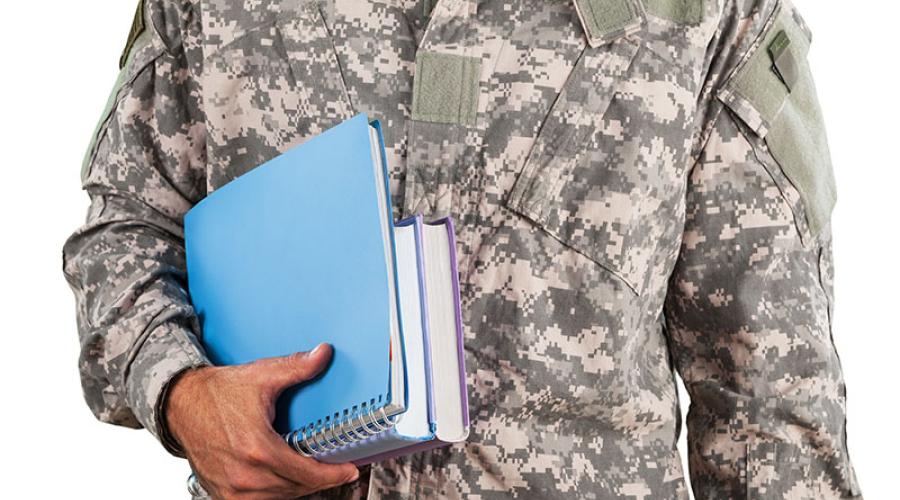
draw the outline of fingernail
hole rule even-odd
[[[324,348],[326,344],[322,343],[317,346],[311,351],[307,355],[311,357],[316,355]]]
[[[358,479],[360,474],[358,469],[354,469],[353,473],[349,482],[353,482],[357,480]]]

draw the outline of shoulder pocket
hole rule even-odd
[[[815,238],[828,223],[836,200],[836,191],[830,155],[823,120],[807,58],[812,35],[790,2],[781,2],[773,13],[764,31],[718,94],[718,98],[746,125],[748,138],[753,144],[761,160],[783,191],[796,190],[799,196],[786,196],[794,211],[794,216],[801,234],[807,242]]]
[[[145,29],[134,39],[129,41],[129,45],[122,57],[121,68],[96,126],[92,134],[89,145],[82,162],[81,177],[83,184],[87,179],[99,144],[106,132],[111,117],[118,104],[122,99],[130,86],[142,71],[164,53],[165,47],[157,37],[153,36],[152,29]]]

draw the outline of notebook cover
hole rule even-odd
[[[298,389],[288,390],[279,402],[275,426],[282,433],[302,427],[335,412],[376,399],[376,407],[387,403],[389,384],[390,281],[385,254],[375,183],[387,181],[375,177],[367,116],[358,115],[273,159],[219,189],[197,205],[185,216],[185,233],[190,294],[203,328],[203,343],[215,364],[230,365],[311,349],[323,341],[335,346],[332,364],[322,376]],[[391,206],[389,190],[387,211]]]
[[[392,266],[393,271],[397,269],[396,248],[394,230],[393,205],[391,196],[390,177],[382,128],[379,120],[372,120],[368,124],[377,131],[378,148],[381,156],[381,164],[382,180],[385,196],[387,217],[386,218],[389,228],[389,232]],[[397,313],[397,322],[399,331],[400,345],[404,345],[402,322],[402,315],[399,309],[399,283],[396,271],[392,274],[393,288],[397,297],[396,304],[398,308]],[[390,393],[390,379],[389,377],[388,402],[398,402],[406,408],[408,399],[408,382],[404,383],[405,392],[400,399]],[[399,354],[403,358],[404,378],[408,377],[405,371],[406,363],[406,353],[403,349]],[[366,119],[366,115],[361,113],[362,118]],[[389,349],[389,361],[390,359],[390,347]]]

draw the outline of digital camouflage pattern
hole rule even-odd
[[[81,369],[87,402],[102,421],[147,428],[177,453],[159,418],[167,385],[179,372],[208,362],[198,341],[200,334],[186,291],[182,215],[205,195],[294,145],[362,111],[383,122],[396,214],[456,218],[472,427],[465,444],[373,465],[358,483],[320,495],[345,498],[688,498],[676,442],[681,428],[674,370],[683,376],[692,399],[687,425],[693,491],[697,499],[780,498],[813,499],[862,498],[846,449],[845,390],[831,335],[832,265],[829,226],[814,230],[803,194],[781,164],[768,127],[768,103],[730,92],[735,75],[747,75],[776,25],[808,37],[808,29],[786,0],[203,0],[147,0],[147,35],[136,42],[88,159],[83,181],[92,201],[87,223],[65,244],[65,273],[76,294],[82,347]],[[827,157],[803,161],[809,177],[831,179]],[[775,111],[805,116],[813,102],[788,99]],[[771,75],[760,73],[749,84],[766,96]],[[778,129],[796,142],[806,130],[790,125]],[[474,118],[466,108],[474,95]],[[456,71],[478,71],[472,79]]]

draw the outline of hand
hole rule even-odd
[[[354,481],[358,478],[358,470],[351,464],[331,465],[301,456],[291,449],[272,428],[275,401],[283,390],[314,377],[327,365],[332,353],[330,346],[324,343],[312,351],[279,358],[264,359],[244,365],[225,367],[206,367],[187,372],[176,380],[170,390],[165,411],[168,426],[174,438],[181,444],[201,484],[212,497],[218,499],[285,499],[294,498]]]

